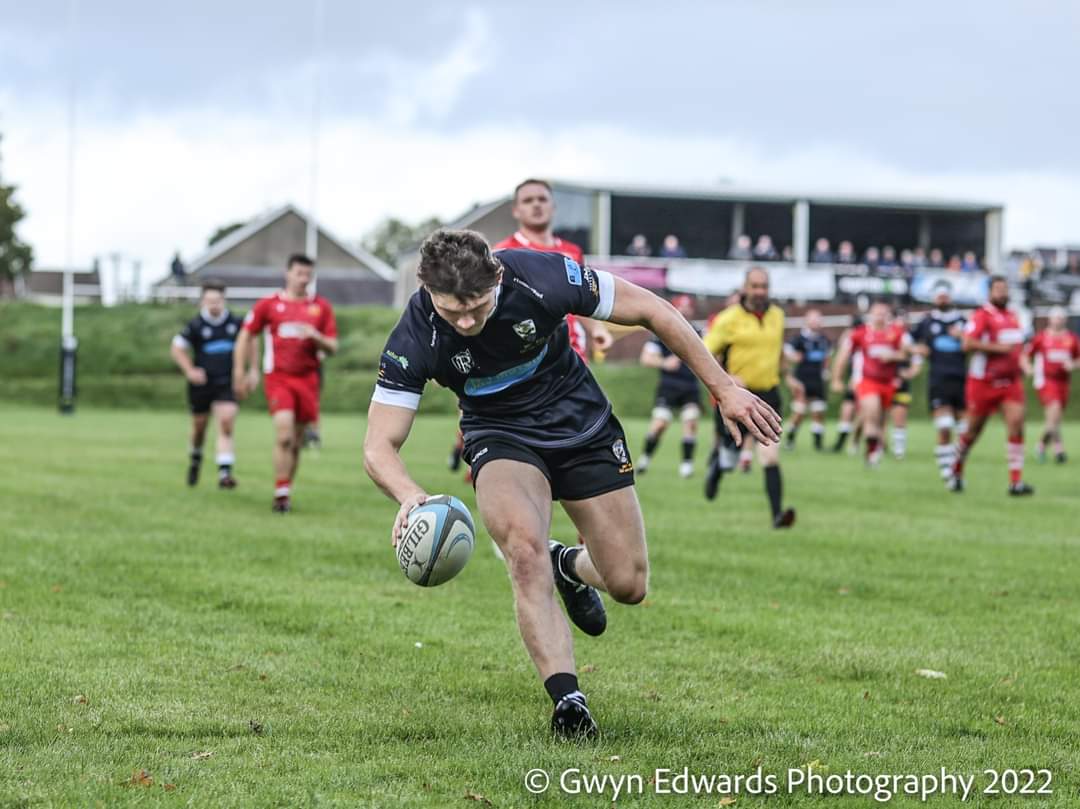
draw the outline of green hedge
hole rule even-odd
[[[127,408],[173,408],[185,406],[185,384],[168,354],[171,338],[194,313],[193,306],[180,304],[131,304],[109,308],[97,306],[79,307],[74,315],[79,342],[78,402],[89,406]],[[0,400],[49,406],[56,404],[60,310],[19,302],[0,302]],[[328,363],[322,406],[329,412],[364,412],[375,380],[381,348],[399,313],[389,307],[339,307],[337,311],[341,349]],[[657,372],[633,364],[594,364],[593,372],[613,403],[618,414],[628,417],[646,417],[651,409]],[[453,413],[457,405],[451,393],[432,383],[422,400],[422,413]],[[927,416],[925,372],[914,382],[912,417]],[[1073,397],[1068,417],[1080,419],[1080,396]],[[1028,401],[1033,413],[1041,412],[1030,388]],[[262,408],[261,393],[252,402]]]

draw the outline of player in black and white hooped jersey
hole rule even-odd
[[[966,358],[963,346],[963,331],[966,321],[963,313],[954,307],[951,296],[951,285],[942,279],[933,286],[935,308],[912,328],[913,351],[928,359],[929,375],[929,407],[937,433],[935,456],[942,481],[949,481],[956,458],[955,438],[965,430],[966,402],[965,397],[966,371]]]
[[[798,430],[807,413],[810,414],[814,449],[822,451],[825,431],[825,414],[827,410],[827,394],[825,383],[832,346],[828,337],[822,330],[822,312],[817,309],[808,309],[804,316],[805,324],[798,334],[784,345],[785,359],[794,366],[786,381],[793,398],[791,423],[787,427],[786,448],[794,449]]]
[[[224,282],[208,279],[202,286],[199,312],[173,339],[170,351],[172,358],[188,381],[188,399],[192,416],[192,425],[187,482],[190,487],[197,484],[201,467],[205,437],[212,409],[217,426],[217,450],[218,480],[220,488],[230,489],[236,486],[233,470],[235,459],[233,436],[237,407],[232,384],[233,356],[234,343],[242,323],[241,319],[227,308]]]
[[[639,359],[643,366],[660,369],[660,378],[642,453],[636,466],[638,474],[645,473],[664,433],[673,420],[677,410],[682,426],[681,461],[679,465],[679,477],[688,478],[693,474],[693,460],[696,448],[696,436],[701,413],[701,397],[698,379],[687,365],[654,335],[643,347]],[[694,314],[694,301],[689,295],[678,295],[670,302],[689,322]]]
[[[434,380],[458,394],[466,461],[471,465],[480,516],[506,558],[522,639],[554,705],[552,732],[565,737],[595,736],[597,729],[577,680],[570,627],[554,599],[553,580],[575,625],[596,636],[607,627],[600,589],[620,603],[638,604],[647,594],[648,564],[643,518],[633,486],[633,465],[622,429],[600,387],[570,345],[564,316],[572,314],[650,329],[697,374],[717,400],[733,433],[741,422],[757,440],[767,444],[779,440],[780,418],[770,406],[734,383],[709,354],[692,327],[669,303],[634,285],[560,255],[511,249],[494,256],[481,235],[468,231],[439,230],[422,244],[418,276],[420,284],[386,343],[370,408],[364,445],[365,469],[377,485],[400,505],[391,534],[396,544],[412,509],[429,498],[424,488],[412,479],[400,455],[427,380]],[[550,539],[553,500],[559,500],[584,540],[584,546],[567,546]]]

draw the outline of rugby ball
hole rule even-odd
[[[405,576],[416,585],[428,587],[440,585],[457,575],[465,566],[473,552],[475,540],[475,526],[469,510],[458,498],[447,495],[430,496],[427,501],[410,512],[407,525],[396,548],[398,562]]]

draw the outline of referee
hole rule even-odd
[[[746,273],[741,301],[724,310],[713,320],[704,340],[706,346],[738,384],[748,388],[780,413],[781,407],[779,388],[784,329],[784,312],[769,299],[769,275],[763,267],[751,267]],[[758,445],[758,459],[764,470],[765,487],[775,528],[787,528],[794,524],[796,515],[794,508],[783,508],[781,473],[779,463],[779,443],[766,446]],[[721,449],[732,449],[735,440],[725,429],[722,418],[717,413],[716,420],[717,442],[709,459],[705,487],[706,498],[712,500],[716,495],[724,469],[720,459]],[[748,434],[743,430],[741,439],[746,440]]]

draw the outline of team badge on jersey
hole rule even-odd
[[[454,355],[451,359],[452,364],[459,373],[466,375],[471,371],[474,365],[473,358],[470,351],[467,349]]]
[[[317,304],[313,304],[308,306],[308,314],[313,317],[317,317],[321,311],[321,307]]]
[[[527,319],[513,325],[514,332],[523,340],[527,340],[536,335],[536,326],[533,319]]]
[[[203,326],[202,331],[202,337],[207,340],[212,336],[212,329],[208,326]]]

